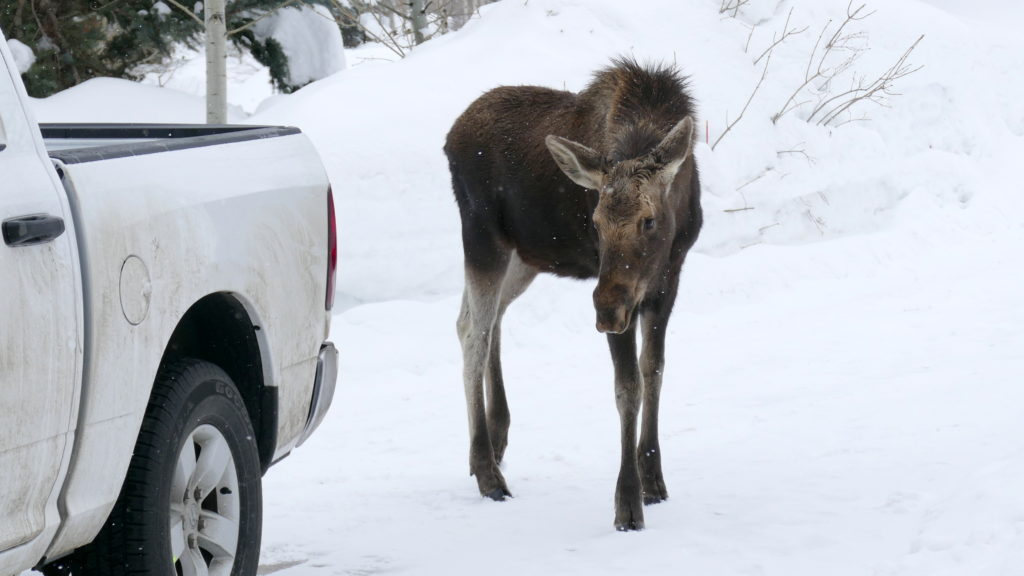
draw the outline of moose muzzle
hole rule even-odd
[[[636,302],[633,292],[626,284],[613,284],[605,289],[605,283],[600,282],[595,290],[593,296],[596,315],[596,327],[599,332],[604,333],[621,334],[629,328]]]

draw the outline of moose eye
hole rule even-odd
[[[655,222],[653,218],[644,218],[642,221],[642,227],[643,231],[647,232],[653,230],[655,225]]]

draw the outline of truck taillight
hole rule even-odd
[[[327,288],[325,306],[327,310],[331,310],[333,306],[334,298],[337,262],[337,240],[335,210],[332,190],[329,185],[327,200],[328,224],[328,257],[327,280]]]

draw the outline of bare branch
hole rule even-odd
[[[823,45],[822,42],[831,27],[832,21],[828,21],[822,29],[808,59],[804,81],[790,95],[784,104],[770,119],[776,124],[780,118],[789,112],[808,103],[809,101],[797,101],[798,96],[809,86],[816,81],[821,81],[820,89],[828,93],[832,80],[849,69],[866,49],[857,43],[866,39],[866,34],[862,32],[843,33],[850,24],[871,16],[875,11],[864,13],[865,3],[855,8],[850,0],[847,9],[847,16],[831,34]],[[841,53],[847,53],[847,57],[832,65],[833,56]]]
[[[108,7],[114,6],[123,2],[125,0],[110,0],[110,1],[93,9],[94,12],[98,12],[105,11]],[[20,11],[22,7],[25,0],[19,0],[19,4],[18,9]]]
[[[338,7],[342,15],[349,21],[360,28],[360,30],[374,41],[384,46],[401,58],[405,58],[405,52],[393,34],[389,33],[380,16],[376,11],[368,11],[378,25],[379,30],[382,32],[383,36],[379,36],[362,23],[362,21],[346,6],[342,4],[341,0],[332,0],[334,4]]]
[[[393,15],[398,17],[403,20],[407,21],[411,21],[411,16],[405,14],[397,10],[385,3],[376,3],[375,6]]]
[[[869,118],[865,115],[854,118],[850,118],[841,122],[836,123],[831,125],[834,127],[838,127],[856,122],[868,122]]]
[[[740,208],[724,209],[723,212],[728,213],[734,213],[752,210],[755,208],[750,206],[749,205],[746,196],[742,191],[742,189],[745,185],[736,189],[743,201],[743,207]],[[754,179],[755,181],[764,175],[764,171]]]
[[[244,25],[228,31],[226,35],[231,36],[243,31],[251,27],[257,23],[275,13],[281,9],[297,2],[301,2],[301,0],[285,0],[285,1]]]
[[[756,28],[756,25],[752,25],[750,28],[750,32],[748,36],[747,41],[744,47],[744,54],[748,53],[749,48],[752,38],[754,32]]]
[[[761,171],[758,175],[742,184],[736,188],[737,193],[741,191],[748,186],[762,179],[773,170],[770,166]],[[746,205],[746,199],[744,196],[744,202]],[[737,210],[731,210],[734,211],[739,211]],[[728,212],[729,210],[725,210]]]
[[[822,113],[817,125],[828,125],[839,116],[858,103],[866,100],[871,101],[884,105],[886,96],[898,95],[892,91],[892,84],[897,80],[919,71],[923,66],[911,67],[906,62],[912,52],[923,39],[925,35],[921,35],[897,60],[897,61],[872,82],[865,86],[862,82],[858,83],[857,87],[827,100],[816,108],[808,120],[813,120],[818,113]]]
[[[776,39],[776,34],[773,34],[773,43],[753,62],[756,65],[779,45],[791,36],[800,34],[807,30],[810,27],[806,26],[798,30],[792,30],[788,28],[793,11],[792,7],[787,16],[782,35]]]
[[[810,164],[814,164],[814,161],[806,151],[804,146],[806,142],[798,142],[792,149],[780,150],[776,152],[777,156],[790,155],[796,155],[801,156]]]
[[[189,16],[196,21],[201,25],[205,27],[205,23],[202,18],[197,15],[191,10],[181,4],[176,0],[167,0],[168,3],[177,8],[184,13]]]
[[[751,0],[721,0],[719,13],[722,14],[731,11],[732,13],[731,18],[737,18],[739,9]]]
[[[740,113],[734,121],[728,124],[726,128],[711,147],[713,151],[720,142],[742,118],[744,114],[760,88],[764,81],[770,64],[772,52],[769,52],[768,56],[765,62],[764,68],[761,76],[750,95],[746,103]]]
[[[369,2],[362,0],[350,0],[344,3],[340,0],[332,0],[336,12],[341,13],[339,18],[344,24],[358,28],[370,41],[382,44],[398,56],[403,57],[416,45],[436,36],[444,34],[478,14],[479,4],[488,0],[424,0],[422,7],[416,8],[415,14],[406,12],[405,7],[413,8],[409,0],[380,0]],[[368,27],[358,15],[365,15],[373,20]]]

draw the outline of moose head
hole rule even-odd
[[[592,148],[565,138],[548,135],[544,141],[560,169],[575,183],[585,188],[599,191],[599,199],[592,217],[598,236],[600,269],[593,297],[597,317],[596,328],[602,333],[622,333],[630,327],[637,307],[649,291],[659,287],[677,230],[676,209],[680,199],[675,197],[686,187],[672,187],[676,175],[692,152],[693,120],[687,115],[651,150],[637,157],[618,161],[610,160]]]

